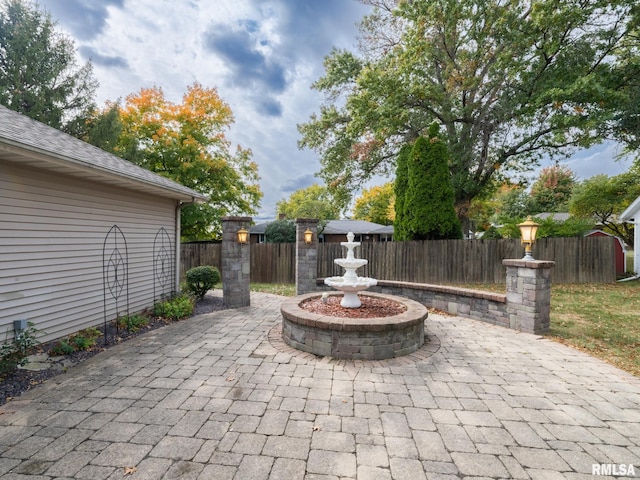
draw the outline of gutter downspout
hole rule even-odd
[[[176,202],[175,215],[175,280],[174,291],[177,293],[180,289],[180,276],[181,254],[181,209],[186,206],[192,205],[197,203],[195,197],[192,197],[192,202],[183,202],[179,200]]]

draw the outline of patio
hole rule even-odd
[[[618,472],[632,465],[640,476],[640,379],[575,350],[539,337],[464,318],[431,314],[426,322],[428,342],[418,351],[402,358],[380,361],[347,361],[313,356],[287,347],[279,336],[281,296],[251,292],[251,306],[201,315],[148,333],[99,354],[0,408],[0,475],[4,479],[35,478],[141,479],[166,478],[237,479],[444,479],[472,478],[591,479],[594,466]]]

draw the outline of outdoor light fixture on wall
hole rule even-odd
[[[304,233],[303,232],[304,238],[304,243],[308,245],[312,243],[313,237],[313,233],[308,227]]]
[[[247,244],[248,242],[248,236],[249,232],[246,229],[242,228],[241,229],[237,231],[237,242],[241,244]]]
[[[525,246],[525,255],[522,260],[534,260],[534,257],[532,255],[532,246],[536,240],[536,236],[539,225],[532,220],[531,216],[528,216],[526,220],[522,223],[518,224],[520,230],[521,236],[521,244]]]

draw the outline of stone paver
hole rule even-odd
[[[101,353],[0,408],[0,477],[10,479],[228,479],[347,480],[457,479],[461,478],[572,479],[591,478],[593,464],[634,466],[636,476],[640,476],[640,380],[583,353],[545,339],[458,317],[431,315],[426,324],[426,347],[406,357],[382,361],[339,361],[299,352],[285,345],[279,334],[281,296],[251,293],[251,306],[199,316],[146,334]]]

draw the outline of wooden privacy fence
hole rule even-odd
[[[480,283],[493,283],[500,284],[506,282],[506,270],[501,261],[507,258],[523,258],[523,249],[518,239],[487,240],[452,240],[405,242],[365,242],[355,250],[356,257],[368,259],[368,265],[357,270],[358,275],[388,280],[443,284]],[[552,275],[554,283],[607,283],[616,281],[614,237],[571,237],[567,238],[546,238],[538,240],[533,248],[533,256],[539,260],[551,260],[556,262]],[[266,283],[295,283],[295,244],[251,244],[251,282]],[[188,269],[200,265],[213,265],[220,268],[220,244],[200,243],[182,244],[181,279]],[[345,257],[346,249],[338,243],[318,244],[318,277],[337,276],[345,273],[342,268],[334,264],[333,259]]]
[[[288,284],[295,283],[295,243],[283,243],[277,244],[269,243],[251,244],[251,261],[250,282],[257,283],[265,283]]]
[[[506,270],[501,260],[522,258],[524,253],[519,239],[486,240],[443,240],[437,241],[364,243],[356,249],[356,257],[368,259],[368,265],[358,270],[358,275],[387,280],[437,284],[487,283],[503,284],[506,280]],[[616,281],[614,239],[610,237],[571,237],[567,238],[544,238],[537,241],[533,248],[533,255],[538,260],[551,260],[556,262],[552,275],[553,281],[557,283],[607,283]],[[337,244],[323,244],[318,252],[318,277],[343,275],[343,270],[333,263],[333,259],[344,256],[344,248]]]
[[[270,243],[251,244],[250,269],[250,282],[255,283],[273,283],[286,284],[295,283],[295,244],[291,243],[274,244]],[[221,243],[195,242],[193,243],[182,243],[181,248],[181,259],[180,278],[184,280],[185,272],[194,267],[202,265],[210,265],[221,269]]]

